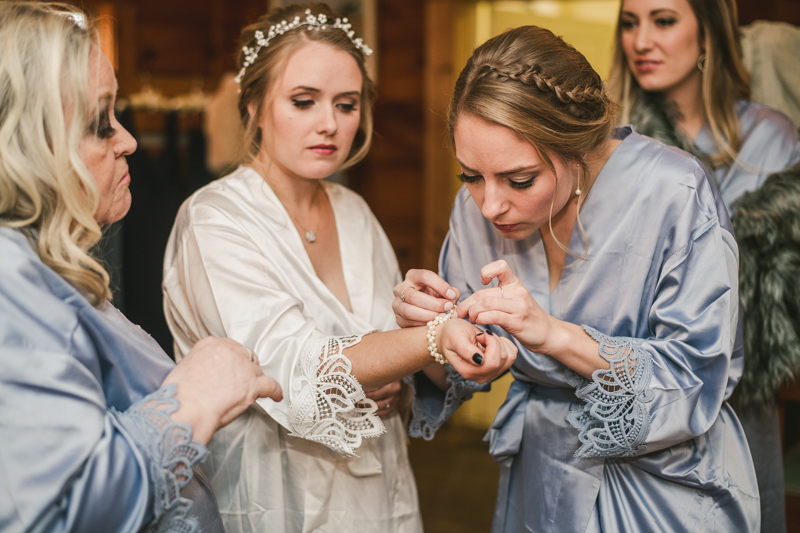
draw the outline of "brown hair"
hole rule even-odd
[[[108,273],[88,252],[100,239],[101,230],[94,217],[99,200],[96,182],[80,158],[79,145],[92,122],[88,80],[91,74],[88,67],[93,46],[100,53],[97,34],[90,19],[73,5],[26,2],[0,2],[0,118],[0,226],[20,229],[27,237],[43,262],[83,294],[95,306],[100,307],[110,295]],[[65,106],[71,107],[71,120],[65,112]]]
[[[712,154],[710,162],[714,166],[724,166],[734,162],[740,148],[740,126],[736,112],[736,100],[750,98],[750,76],[743,63],[735,0],[687,0],[698,22],[699,32],[698,38],[703,47],[706,56],[705,67],[702,77],[702,98],[706,120],[719,153]],[[631,109],[635,106],[638,92],[642,90],[629,68],[622,45],[621,33],[622,27],[618,20],[615,41],[615,47],[610,80],[613,94],[622,107],[621,119],[625,122],[629,121]]]
[[[301,26],[270,40],[268,46],[261,48],[254,63],[247,67],[241,79],[240,88],[239,110],[245,129],[245,161],[252,160],[261,149],[261,134],[258,124],[260,118],[273,101],[276,83],[285,69],[289,56],[310,41],[321,42],[347,52],[356,62],[361,72],[363,81],[361,95],[360,124],[348,156],[341,169],[350,167],[365,157],[370,147],[373,127],[372,106],[376,96],[375,85],[367,74],[364,53],[354,45],[347,33],[332,27],[311,31],[302,31],[307,27]],[[270,27],[298,17],[304,19],[307,8],[314,15],[324,14],[330,21],[338,18],[325,3],[303,5],[293,4],[274,10],[263,16],[255,23],[243,29],[240,40],[239,66],[243,66],[246,56],[242,48],[255,46],[255,32],[260,31],[267,36]],[[252,117],[247,107],[252,105],[254,112]]]
[[[548,30],[534,26],[522,26],[508,31],[491,39],[476,49],[458,78],[448,112],[448,121],[451,143],[454,143],[454,132],[460,115],[466,114],[509,129],[531,144],[543,161],[555,173],[550,153],[566,162],[575,161],[586,172],[585,155],[598,149],[611,137],[615,120],[615,106],[605,94],[601,79],[581,53]],[[561,243],[556,240],[559,246],[572,255]]]

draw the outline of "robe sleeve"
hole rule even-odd
[[[704,213],[699,199],[695,205],[688,205],[671,231],[677,236],[665,254],[658,278],[654,298],[647,311],[650,336],[646,338],[610,336],[584,324],[585,329],[599,344],[599,353],[610,365],[609,370],[597,370],[590,381],[569,372],[581,403],[573,405],[567,420],[578,430],[582,445],[575,454],[580,457],[607,456],[630,456],[660,450],[702,435],[715,423],[731,388],[731,380],[738,380],[740,373],[731,360],[737,342],[738,312],[738,250],[725,213],[720,214],[724,221]],[[705,206],[714,204],[706,199]]]
[[[193,502],[180,496],[180,490],[192,480],[192,469],[206,455],[206,447],[191,440],[191,426],[171,422],[168,415],[178,409],[174,386],[162,388],[120,413],[108,408],[101,380],[102,370],[95,353],[75,353],[82,344],[70,341],[82,331],[75,309],[54,295],[47,286],[52,281],[36,274],[46,267],[3,247],[0,253],[0,433],[0,530],[9,531],[86,532],[90,531],[125,532],[174,527],[187,532],[197,530],[197,519],[186,515]]]
[[[190,200],[182,209],[168,245],[164,276],[165,313],[176,343],[176,354],[186,353],[195,342],[209,335],[229,337],[252,349],[258,354],[263,371],[277,380],[283,388],[284,399],[277,403],[270,400],[257,400],[258,405],[293,436],[319,442],[346,456],[353,456],[364,438],[379,436],[386,430],[377,414],[377,404],[365,396],[363,389],[351,371],[351,363],[342,351],[359,342],[361,335],[337,336],[324,335],[318,328],[311,309],[290,289],[291,267],[285,256],[287,252],[274,242],[260,242],[229,213],[209,204],[193,206]]]

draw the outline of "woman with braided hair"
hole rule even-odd
[[[622,105],[622,123],[631,123],[637,131],[694,154],[710,169],[733,221],[741,256],[740,283],[746,362],[743,376],[731,401],[743,425],[757,473],[762,513],[762,532],[786,532],[782,448],[777,398],[781,387],[800,374],[800,324],[792,310],[800,299],[800,257],[795,251],[798,246],[798,229],[784,213],[800,213],[800,192],[796,184],[800,167],[767,180],[769,176],[800,162],[800,143],[796,126],[782,113],[750,101],[750,77],[743,64],[735,0],[625,0],[621,4],[612,74],[614,95]]]
[[[691,156],[636,133],[629,127],[614,128],[616,108],[605,93],[599,76],[580,53],[545,29],[529,26],[510,30],[476,49],[457,81],[448,115],[451,138],[464,184],[457,197],[440,260],[441,276],[467,298],[457,305],[457,315],[516,344],[519,353],[511,371],[515,379],[489,433],[490,451],[502,469],[493,532],[661,532],[666,531],[757,532],[760,519],[756,479],[742,428],[727,401],[742,371],[742,351],[738,329],[737,250],[727,212],[706,168]],[[458,405],[463,390],[477,387],[451,371],[451,389],[441,394],[421,373],[409,379],[416,389],[411,433],[429,438]],[[426,292],[440,280],[433,272],[412,271],[396,289],[395,312],[400,326],[416,326],[435,314]]]

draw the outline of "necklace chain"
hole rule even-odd
[[[306,242],[312,244],[316,241],[320,223],[320,215],[318,209],[317,218],[316,230],[310,229],[291,214],[287,208],[287,213],[303,235]],[[320,186],[315,193],[314,198],[312,201],[312,208],[317,196],[322,189]]]

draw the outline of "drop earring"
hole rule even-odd
[[[575,192],[576,195],[580,196],[581,192],[580,185],[581,172],[581,168],[579,164],[576,164],[576,168],[578,169],[578,184],[576,189]]]

